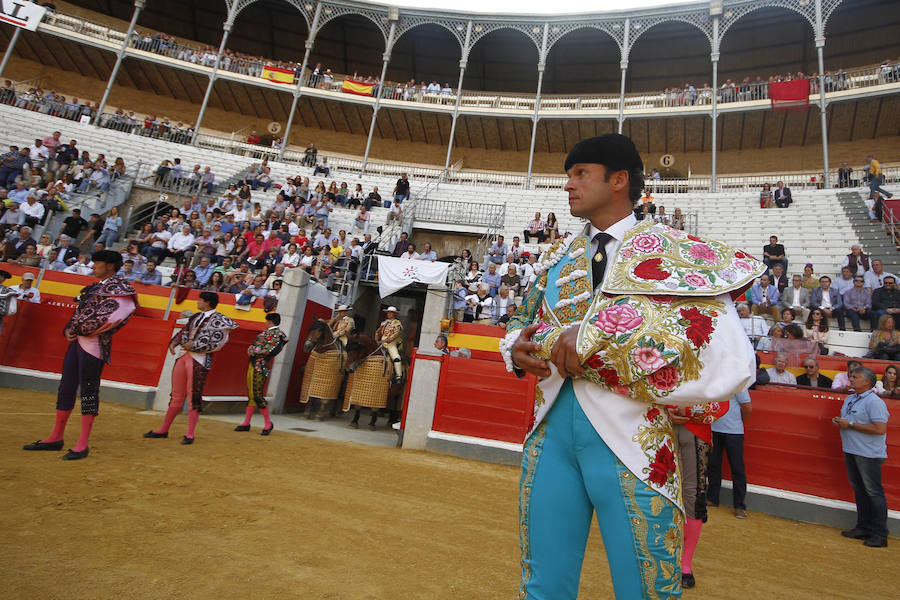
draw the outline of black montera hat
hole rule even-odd
[[[574,164],[582,163],[601,164],[614,171],[623,170],[643,169],[643,162],[632,140],[624,135],[611,133],[582,140],[575,144],[566,158],[564,170],[568,171]]]
[[[121,267],[122,263],[122,259],[121,254],[112,250],[100,250],[93,253],[91,256],[92,261],[97,262],[103,262],[109,264],[115,265],[117,269]]]

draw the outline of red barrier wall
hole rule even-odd
[[[57,373],[61,372],[62,362],[69,345],[62,333],[71,316],[74,305],[61,307],[53,305],[19,302],[17,314],[3,319],[3,330],[0,336],[0,365]],[[162,368],[167,346],[172,334],[172,324],[153,319],[135,316],[114,336],[111,363],[104,370],[103,379],[156,387]]]
[[[751,391],[752,413],[745,426],[745,464],[749,483],[853,502],[853,495],[847,479],[839,431],[830,421],[839,414],[845,395],[827,392],[822,393],[782,386],[763,386]],[[890,508],[900,508],[900,400],[884,399],[891,414],[887,433],[888,459],[883,466],[883,483]]]
[[[521,443],[528,430],[535,398],[536,377],[530,375],[522,379],[518,379],[508,373],[502,361],[444,356],[442,363],[433,424],[432,428],[437,431],[517,443]]]

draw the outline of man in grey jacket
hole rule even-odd
[[[789,308],[797,314],[798,312],[802,314],[802,320],[805,321],[810,311],[809,302],[809,291],[801,285],[802,280],[800,275],[795,274],[792,279],[792,284],[785,287],[780,296],[779,305],[782,310]]]
[[[827,320],[833,316],[837,318],[840,331],[845,329],[844,315],[841,309],[843,304],[841,295],[836,289],[831,286],[832,282],[830,276],[823,276],[819,278],[820,286],[810,291],[809,296],[809,306],[810,310],[820,309]]]

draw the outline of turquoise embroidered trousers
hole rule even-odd
[[[592,426],[575,397],[571,380],[567,380],[549,413],[525,444],[520,492],[520,538],[522,554],[522,580],[519,598],[538,600],[564,600],[577,598],[584,554],[593,515],[597,516],[617,600],[672,599],[681,597],[681,575],[680,570],[683,516],[671,501],[651,488],[624,467]]]

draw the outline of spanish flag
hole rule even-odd
[[[344,79],[342,86],[342,92],[365,96],[372,96],[374,85],[373,83],[367,83],[359,81],[355,81],[348,79]]]
[[[278,83],[293,84],[294,82],[295,74],[293,70],[274,66],[264,66],[262,73],[262,78],[274,82]]]

